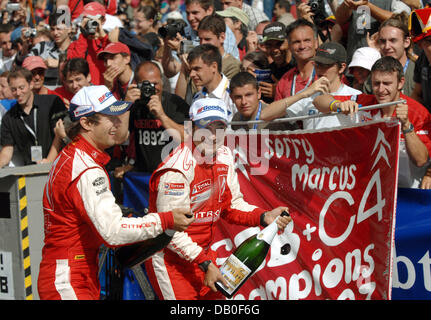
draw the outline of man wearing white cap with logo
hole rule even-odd
[[[203,98],[194,102],[190,109],[190,117],[193,123],[193,135],[170,154],[153,174],[150,180],[150,191],[149,206],[150,210],[168,211],[178,207],[190,206],[196,221],[184,232],[176,232],[168,246],[144,263],[152,285],[159,299],[194,300],[219,299],[223,296],[218,292],[213,284],[217,281],[225,282],[216,264],[217,253],[210,249],[218,220],[222,217],[230,223],[247,226],[264,226],[272,222],[287,207],[279,207],[270,211],[248,204],[243,198],[236,174],[231,150],[223,144],[228,118],[223,100],[212,98]],[[290,222],[290,217],[280,217],[279,229],[283,229]]]
[[[54,162],[44,191],[43,202],[45,225],[45,243],[43,248],[38,281],[38,291],[41,299],[83,299],[87,300],[100,299],[100,286],[98,278],[98,251],[101,244],[113,247],[137,242],[156,237],[167,229],[182,231],[193,221],[188,209],[177,209],[162,213],[151,213],[141,218],[125,218],[113,195],[110,190],[109,178],[104,168],[110,157],[103,151],[118,142],[118,132],[122,124],[119,116],[129,111],[130,103],[117,100],[105,86],[91,86],[80,89],[71,101],[69,111],[72,123],[67,129],[67,133],[72,142],[65,147]]]

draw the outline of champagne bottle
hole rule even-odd
[[[176,230],[167,229],[161,234],[154,238],[139,242],[129,245],[123,246],[115,250],[115,255],[117,259],[121,266],[126,268],[130,268],[143,262],[150,257],[167,246],[170,242]]]
[[[215,283],[216,288],[227,297],[231,298],[254,272],[257,270],[266,257],[272,242],[278,230],[276,221],[279,217],[257,234],[246,239],[227,259],[220,268],[220,271],[227,282],[229,286],[227,288],[219,281]],[[287,216],[289,215],[286,211],[282,211],[281,216]]]

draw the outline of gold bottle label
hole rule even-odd
[[[249,268],[234,255],[232,254],[224,263],[220,268],[221,273],[228,283],[230,287],[225,287],[220,283],[226,291],[227,293],[232,294],[236,288],[240,286],[245,279],[250,275],[251,271]]]

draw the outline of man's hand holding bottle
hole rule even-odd
[[[287,207],[281,206],[269,211],[265,212],[264,219],[265,224],[268,225],[272,223],[278,216],[277,225],[280,231],[284,231],[285,227],[293,220],[290,216],[291,215],[284,216],[280,216],[282,212],[287,211],[285,212],[289,213],[289,208]]]
[[[184,208],[176,208],[172,210],[174,221],[174,225],[173,229],[180,232],[186,230],[189,225],[194,221],[194,216],[190,209]]]

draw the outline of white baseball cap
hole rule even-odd
[[[215,98],[203,98],[199,99],[192,103],[189,114],[190,118],[194,123],[196,125],[201,128],[205,128],[210,124],[216,121],[220,121],[227,125],[228,121],[227,109],[225,104],[222,100]]]
[[[355,50],[355,51],[352,57],[351,63],[349,64],[348,68],[355,67],[361,67],[366,69],[370,71],[372,67],[377,60],[381,58],[381,54],[380,53],[377,49],[369,47],[362,47]]]
[[[96,113],[100,113],[108,115],[120,115],[126,112],[130,108],[131,104],[130,102],[122,101],[118,101],[106,86],[102,85],[97,86],[89,86],[81,88],[73,97],[70,102],[69,113],[72,121],[76,121],[82,117],[87,117]]]

